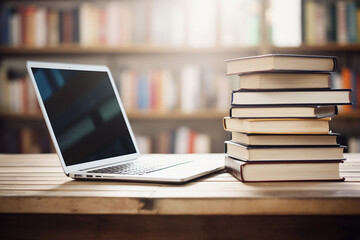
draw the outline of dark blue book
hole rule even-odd
[[[0,13],[1,26],[0,35],[1,33],[0,40],[1,41],[0,44],[3,45],[9,45],[10,43],[10,23],[12,8],[10,7],[3,7]]]
[[[336,7],[335,2],[330,2],[326,4],[327,8],[327,32],[326,30],[327,36],[327,40],[330,42],[336,42],[336,38],[337,34],[336,29],[337,29],[336,12]]]

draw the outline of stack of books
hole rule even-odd
[[[343,153],[344,146],[340,146],[336,140],[338,134],[331,132],[329,128],[329,120],[338,113],[337,105],[351,105],[351,89],[330,89],[331,72],[337,69],[338,61],[337,57],[321,56],[291,55],[270,54],[259,56],[227,60],[227,75],[240,75],[240,88],[232,93],[230,116],[223,119],[224,130],[231,132],[231,140],[225,142],[225,151],[226,155],[225,164],[228,171],[242,182],[283,181],[342,181],[339,171],[339,164],[344,160]]]

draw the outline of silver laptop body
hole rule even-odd
[[[224,154],[149,154],[141,155],[109,69],[105,66],[73,64],[27,61],[27,69],[34,86],[37,98],[51,137],[65,174],[70,177],[77,179],[103,179],[160,182],[184,182],[219,170],[224,169]]]

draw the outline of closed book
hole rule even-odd
[[[340,135],[335,133],[323,134],[257,134],[249,133],[231,132],[231,141],[239,143],[243,145],[263,146],[272,145],[299,145],[303,146],[322,145],[330,145],[334,146],[337,145],[337,136]]]
[[[266,106],[264,107],[234,107],[230,108],[230,117],[237,118],[317,118],[332,117],[336,115],[338,111],[336,106],[295,106],[297,107],[289,106],[284,106],[276,107]]]
[[[223,120],[223,126],[226,131],[236,132],[255,133],[268,133],[275,134],[279,133],[296,134],[329,134],[329,124],[330,118],[312,119],[240,119],[225,117]]]
[[[311,88],[309,89],[318,88],[326,89],[324,88],[330,88],[331,73],[281,73],[266,72],[262,73],[246,74],[240,76],[239,89],[298,89]]]
[[[300,71],[332,72],[337,70],[337,57],[329,56],[305,55],[277,54],[266,54],[268,55],[263,55],[226,60],[227,70],[227,75],[236,74],[241,74],[254,72],[273,71],[295,72]]]
[[[305,146],[301,145],[297,146],[291,145],[273,146],[275,145],[264,146],[260,146],[244,145],[230,141],[225,141],[225,153],[234,158],[245,161],[257,161],[261,162],[268,161],[310,161],[333,160],[338,160],[343,159],[343,151],[344,147],[339,145],[331,146],[319,146],[315,145],[311,146]]]
[[[242,182],[271,182],[294,181],[342,181],[345,179],[340,176],[339,166],[342,161],[307,162],[271,162],[253,163],[240,161],[227,156],[225,158],[225,167],[229,173],[230,173],[235,177]]]
[[[244,105],[248,106],[255,105],[273,105],[271,106],[280,105],[351,105],[351,89],[322,89],[324,90],[310,89],[305,90],[297,89],[288,89],[286,90],[260,90],[256,91],[242,90],[237,90],[232,92],[232,96],[231,103],[232,106],[240,106]]]

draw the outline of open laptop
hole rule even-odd
[[[50,134],[64,171],[66,175],[76,179],[101,179],[164,182],[184,182],[224,168],[224,155],[178,154],[155,154],[141,155],[109,69],[105,66],[55,63],[27,61],[27,68],[35,89],[38,101]]]

